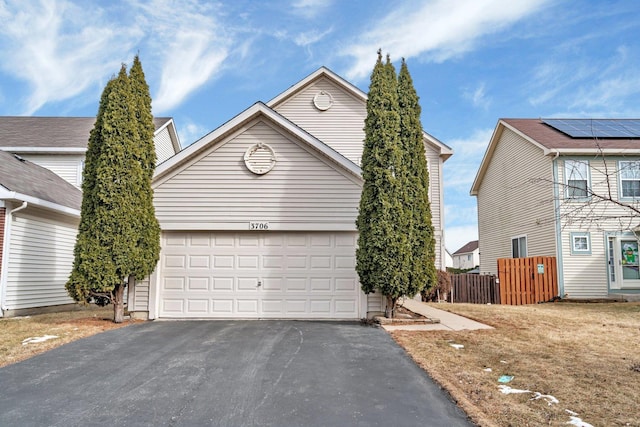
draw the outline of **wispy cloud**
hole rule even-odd
[[[310,45],[314,44],[321,40],[331,33],[333,29],[331,28],[321,32],[317,30],[311,30],[297,35],[294,40],[295,44],[302,47],[306,47]]]
[[[291,3],[292,9],[291,9],[294,14],[301,16],[307,19],[311,19],[315,17],[319,14],[325,11],[333,2],[333,0],[296,0]]]
[[[547,109],[560,110],[566,115],[578,116],[595,114],[609,116],[619,115],[625,112],[626,105],[635,105],[632,101],[640,95],[640,77],[636,71],[639,64],[634,54],[629,54],[629,49],[625,46],[619,46],[607,54],[606,47],[601,50],[602,56],[596,59],[584,59],[579,50],[568,58],[564,51],[558,52],[535,69],[527,91],[534,94],[527,100],[534,106]],[[638,114],[640,107],[632,111],[627,111],[626,114]]]
[[[478,238],[478,234],[477,225],[473,224],[465,225],[447,227],[445,231],[445,246],[451,253],[459,249],[470,241],[477,240]]]
[[[468,89],[463,91],[463,97],[471,102],[473,106],[484,109],[487,109],[491,103],[491,99],[487,96],[484,83],[480,83],[475,89]]]
[[[463,197],[467,198],[477,170],[483,157],[491,137],[493,129],[481,129],[473,132],[471,136],[467,138],[448,141],[448,144],[453,148],[455,155],[444,164],[444,173],[445,183],[447,190],[459,194]]]
[[[398,58],[424,57],[435,62],[441,62],[471,50],[483,36],[501,31],[540,9],[548,0],[423,0],[418,4],[411,2],[399,7],[394,4],[394,10],[383,19],[373,24],[375,28],[358,36],[358,40],[341,51],[342,55],[354,58],[354,63],[346,73],[348,78],[355,79],[362,78],[369,73],[375,58],[375,52],[380,48]]]
[[[196,124],[188,118],[180,121],[180,126],[178,129],[179,136],[182,147],[184,148],[191,144],[205,135],[211,130],[203,126]]]
[[[117,73],[121,63],[130,61],[138,49],[147,75],[153,75],[158,83],[152,89],[154,113],[163,113],[180,104],[194,91],[211,80],[228,55],[232,37],[227,34],[225,27],[215,19],[220,13],[212,3],[190,0],[154,0],[143,3],[131,0],[123,4],[115,3],[109,7],[91,3],[89,7],[84,3],[67,0],[42,0],[36,3],[11,0],[0,3],[0,47],[3,51],[2,72],[26,83],[31,89],[28,96],[21,101],[22,114],[33,114],[46,104],[75,98],[93,88],[90,99],[93,103],[107,79]]]
[[[0,3],[0,47],[3,52],[3,59],[0,63],[3,72],[17,80],[26,82],[31,88],[30,94],[19,102],[23,114],[33,114],[46,103],[59,101],[75,97],[100,82],[104,82],[106,76],[116,73],[122,60],[121,52],[129,52],[140,34],[134,29],[113,24],[105,25],[104,18],[99,8],[84,8],[64,0],[55,0],[35,2],[10,1]]]
[[[154,113],[164,112],[178,105],[195,90],[210,80],[216,71],[220,69],[224,60],[228,56],[232,38],[227,35],[224,26],[216,21],[216,7],[205,2],[201,3],[191,0],[170,1],[166,0],[156,0],[143,4],[135,3],[144,17],[138,21],[149,36],[151,47],[162,55],[159,61],[161,65],[160,85],[154,98]]]

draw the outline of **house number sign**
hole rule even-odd
[[[269,229],[269,222],[261,222],[251,221],[253,222],[249,222],[249,230],[256,231],[264,231]]]

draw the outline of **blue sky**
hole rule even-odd
[[[183,145],[191,143],[259,100],[266,102],[323,65],[366,91],[378,47],[396,62],[405,57],[421,100],[423,129],[453,148],[456,154],[444,165],[446,244],[451,252],[477,237],[476,201],[468,192],[497,120],[502,117],[640,117],[640,2],[629,0],[263,0],[210,1],[206,0],[112,0],[0,0],[0,115],[95,116],[101,89],[122,63],[131,64],[134,55],[139,52],[154,102],[154,115],[174,117]]]

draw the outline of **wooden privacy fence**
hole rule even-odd
[[[452,296],[452,302],[459,303],[464,303],[485,304],[489,303],[496,304],[500,303],[500,299],[499,288],[496,282],[496,277],[492,275],[464,274],[451,274]]]
[[[556,257],[530,257],[528,258],[503,258],[497,260],[498,268],[500,303],[511,305],[532,304],[547,301],[558,295],[557,274]]]

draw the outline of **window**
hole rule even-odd
[[[619,161],[619,170],[621,194],[621,198],[640,198],[640,161]]]
[[[589,162],[580,160],[565,160],[564,164],[565,166],[565,178],[566,198],[571,199],[584,199],[588,197],[588,192],[589,184],[588,180],[589,172]]]
[[[590,237],[590,233],[586,232],[570,232],[571,246],[571,254],[574,255],[587,254],[585,255],[591,254]]]
[[[512,238],[512,258],[523,258],[527,256],[527,240],[526,236],[520,236]]]
[[[472,261],[472,255],[470,254],[468,255],[467,256],[467,261]]]

